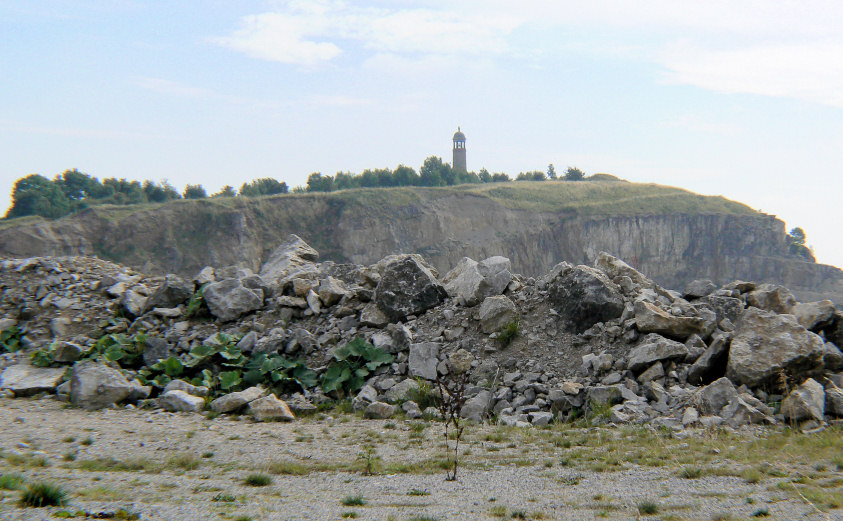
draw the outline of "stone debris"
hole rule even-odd
[[[21,351],[0,355],[0,387],[6,395],[29,396],[46,393],[88,409],[130,404],[181,412],[250,413],[256,421],[290,421],[341,395],[289,382],[270,389],[241,382],[228,393],[176,377],[143,385],[143,369],[174,359],[188,364],[191,350],[235,340],[238,351],[249,357],[276,355],[302,361],[321,378],[336,349],[359,337],[390,354],[392,361],[373,368],[351,395],[353,408],[368,417],[436,418],[439,412],[428,404],[438,398],[437,379],[467,375],[462,417],[479,422],[495,417],[506,425],[537,426],[590,414],[597,421],[662,425],[671,429],[808,421],[827,422],[843,416],[843,352],[843,314],[829,301],[799,303],[783,286],[737,281],[718,287],[712,280],[693,281],[680,292],[667,290],[621,260],[600,252],[593,267],[560,263],[538,280],[513,274],[510,260],[497,256],[478,262],[465,257],[441,279],[420,255],[392,255],[371,266],[318,262],[318,252],[293,234],[270,255],[258,274],[241,266],[207,266],[191,280],[173,274],[150,276],[98,259],[75,257],[0,260],[0,331],[17,331]],[[129,350],[108,363],[91,355],[103,339]],[[497,339],[502,327],[518,322],[516,341],[504,347]],[[121,366],[121,355],[139,360],[134,369]],[[28,364],[33,354],[47,360],[48,368]],[[214,365],[204,368],[212,374],[228,370]]]

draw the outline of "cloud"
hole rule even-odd
[[[193,98],[210,98],[217,97],[216,93],[209,89],[187,85],[179,82],[158,78],[142,77],[138,77],[133,80],[134,84],[144,89],[162,94]]]
[[[676,47],[660,56],[659,61],[668,69],[662,76],[669,83],[691,85],[725,93],[745,93],[792,98],[835,106],[843,108],[843,64],[839,61],[843,53],[843,44],[805,43],[788,45],[766,45],[724,50],[697,48]]]
[[[458,55],[471,55],[503,52],[507,48],[506,36],[521,23],[511,15],[480,10],[479,14],[451,9],[355,7],[342,2],[291,2],[282,10],[247,16],[241,20],[240,27],[229,36],[213,39],[214,43],[241,52],[253,58],[309,66],[331,61],[346,51],[357,47],[374,53]]]

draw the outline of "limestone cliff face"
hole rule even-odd
[[[782,283],[804,300],[827,298],[843,303],[843,271],[834,267],[817,264],[786,255],[784,223],[769,215],[693,214],[677,213],[613,216],[516,209],[484,196],[458,192],[430,198],[421,197],[378,204],[344,196],[324,197],[309,195],[246,199],[182,201],[140,210],[98,207],[58,221],[30,221],[0,229],[0,255],[14,257],[45,255],[95,255],[153,272],[176,272],[192,276],[205,265],[223,266],[237,264],[257,269],[268,254],[290,233],[296,233],[321,252],[321,259],[339,262],[372,263],[391,253],[419,252],[443,273],[465,256],[480,259],[494,255],[510,257],[515,272],[538,276],[560,261],[591,264],[600,250],[622,258],[667,287],[680,289],[694,278],[710,278],[721,284],[736,279]]]

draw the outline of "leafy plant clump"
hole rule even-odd
[[[310,369],[301,360],[292,360],[275,353],[268,355],[264,353],[248,358],[237,345],[238,338],[220,333],[216,337],[216,343],[209,345],[203,344],[191,350],[186,360],[174,357],[170,357],[149,367],[142,368],[139,372],[139,379],[145,384],[151,384],[162,388],[175,378],[185,379],[194,385],[203,385],[214,391],[232,392],[241,390],[247,387],[261,384],[278,392],[311,388],[317,384],[316,373]]]
[[[15,352],[23,348],[22,339],[25,333],[25,331],[16,326],[11,326],[10,328],[0,331],[0,353],[5,352]]]
[[[372,372],[382,365],[391,364],[394,360],[394,356],[381,349],[374,346],[361,337],[357,337],[350,342],[334,351],[331,363],[322,377],[321,387],[327,393],[334,393],[341,397],[358,391]]]
[[[360,494],[355,495],[349,495],[342,499],[341,504],[345,506],[361,506],[365,505],[368,501]]]
[[[63,506],[67,499],[67,494],[61,487],[43,482],[39,482],[28,486],[21,496],[20,501],[20,505],[26,507]]]

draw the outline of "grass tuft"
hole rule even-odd
[[[265,474],[258,473],[256,474],[251,474],[246,477],[244,481],[245,485],[256,487],[260,487],[267,486],[273,483],[272,477]]]
[[[657,503],[647,500],[649,501],[644,501],[638,504],[637,507],[640,514],[650,515],[657,514],[659,510],[659,507]]]
[[[362,506],[368,503],[363,496],[359,494],[355,495],[349,495],[342,499],[341,504],[345,506]]]
[[[46,506],[61,506],[67,501],[67,494],[61,487],[44,482],[39,482],[28,486],[21,496],[20,501],[20,505],[26,507],[34,507],[38,508]]]

